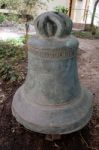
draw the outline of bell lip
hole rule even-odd
[[[30,128],[27,124],[26,126],[27,122],[28,121],[23,120],[18,114],[16,116],[16,114],[13,107],[12,108],[12,113],[15,118],[17,122],[19,122],[22,126],[30,131],[43,134],[53,134],[51,135],[60,134],[61,135],[66,134],[70,134],[78,131],[82,129],[87,125],[90,120],[92,116],[93,109],[90,110],[88,116],[88,117],[82,125],[78,126],[75,128],[74,129],[63,132],[54,132],[56,131],[52,132],[46,132],[48,131],[44,129],[44,127],[40,126],[39,127],[39,128],[43,128],[43,130],[44,131],[40,131],[33,128],[34,129],[30,129]],[[61,129],[65,127],[63,126],[60,127]],[[35,125],[33,126],[37,126],[39,125]],[[29,125],[29,122],[28,123]]]
[[[12,105],[12,113],[13,115],[20,124],[21,124],[26,128],[32,131],[45,134],[67,134],[77,131],[81,129],[88,123],[90,119],[92,114],[92,109],[93,111],[92,107],[91,94],[87,91],[82,99],[82,101],[87,101],[88,99],[89,103],[89,107],[87,111],[88,112],[83,115],[83,116],[76,118],[79,120],[76,120],[69,124],[66,121],[65,123],[60,125],[55,128],[55,126],[52,126],[52,127],[48,124],[44,126],[42,126],[39,121],[39,124],[36,123],[36,121],[34,122],[29,121],[28,119],[26,120],[23,115],[23,118],[21,113],[20,115],[20,110],[17,109],[20,109],[16,107],[14,101],[17,101],[16,95],[18,95],[20,91],[21,87],[18,92],[15,94]],[[59,106],[60,112],[62,108],[64,110],[63,112],[64,114],[66,107],[65,109],[65,105],[64,107],[60,108]],[[45,118],[45,122],[46,120],[46,119],[50,120],[50,118]],[[47,108],[45,112],[46,113],[48,113],[50,112],[47,112]],[[24,103],[27,101],[22,101],[22,103]],[[42,110],[42,106],[38,106],[40,107],[39,108],[41,107],[41,111]],[[43,108],[43,110],[45,106],[46,107],[45,105]],[[19,101],[18,101],[19,103],[21,102]],[[83,108],[82,106],[81,110]],[[49,111],[51,112],[53,110]],[[84,99],[87,98],[86,100]],[[42,124],[44,125],[44,123]],[[74,106],[75,108],[75,105]],[[63,120],[62,121],[63,123]]]

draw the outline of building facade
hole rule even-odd
[[[66,6],[64,7],[68,8],[70,16],[74,23],[89,24],[90,24],[93,10],[94,4],[96,0],[51,0],[48,2],[45,0],[41,0],[47,4],[47,10],[55,10],[53,9],[57,6]],[[96,11],[94,24],[99,26],[99,5],[98,3]],[[40,10],[39,14],[40,13],[42,12],[40,11],[46,11],[44,10]]]

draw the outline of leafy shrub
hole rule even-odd
[[[84,38],[92,39],[92,33],[87,31],[72,31],[72,34],[77,37],[82,38],[83,38],[86,39]]]
[[[17,45],[20,43],[16,43],[20,41],[15,40],[10,40],[5,42],[4,41],[0,41],[0,77],[2,80],[7,81],[13,82],[18,81],[21,79],[21,75],[22,71],[19,69],[21,69],[20,65],[20,61],[21,62],[26,59],[26,53],[22,45]]]
[[[0,75],[2,78],[2,79],[7,81],[10,80],[12,82],[16,81],[17,79],[18,81],[18,75],[11,65],[7,63],[4,62],[0,64]]]
[[[0,13],[0,23],[2,23],[6,20],[11,21],[18,22],[20,17],[18,15],[12,14],[6,14]]]
[[[0,23],[3,23],[6,19],[5,14],[4,16],[1,12],[0,15]]]
[[[54,8],[56,12],[60,12],[65,14],[65,16],[68,12],[68,8],[66,8],[63,6],[57,6]]]
[[[21,39],[14,40],[0,41],[0,58],[4,58],[7,59],[11,57],[19,57],[17,56],[22,55],[23,58],[24,56],[24,51],[22,50],[23,44],[24,39],[23,38],[19,38]]]
[[[19,16],[14,14],[9,14],[7,17],[8,22],[9,21],[13,21],[18,22],[19,18]]]

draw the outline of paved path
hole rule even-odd
[[[0,27],[0,40],[6,40],[13,39],[17,39],[25,35],[25,25],[18,25],[18,27],[15,26],[11,27]],[[30,25],[29,35],[30,34],[31,35],[35,34],[35,31],[34,26]]]
[[[78,68],[80,76],[81,82],[88,87],[88,88],[93,94],[93,101],[94,103],[97,107],[97,112],[99,116],[99,40],[93,40],[83,39],[79,39],[80,44],[79,48],[80,46],[80,54],[78,58],[78,63],[79,67]]]

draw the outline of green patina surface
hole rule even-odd
[[[70,133],[80,129],[86,125],[90,118],[92,111],[92,107],[91,94],[83,87],[80,84],[78,76],[77,61],[77,52],[79,44],[76,38],[71,35],[72,26],[72,22],[68,17],[61,13],[52,12],[48,12],[38,16],[34,22],[37,34],[30,39],[28,43],[28,71],[26,80],[22,87],[17,91],[14,97],[12,105],[12,111],[17,120],[27,128],[33,131],[48,134],[61,134]]]

